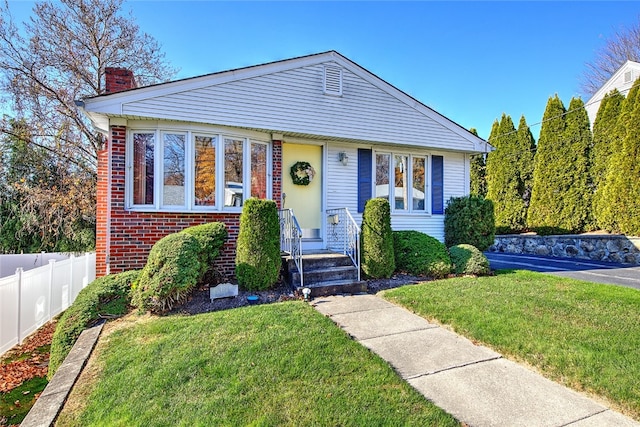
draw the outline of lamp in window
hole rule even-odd
[[[346,152],[339,152],[338,155],[338,159],[345,167],[346,165],[347,167],[349,158]]]

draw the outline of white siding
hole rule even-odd
[[[357,211],[357,200],[358,196],[357,187],[357,147],[349,144],[332,144],[327,145],[327,159],[326,170],[327,174],[326,197],[327,209],[347,207],[358,224],[361,224],[362,216]],[[432,151],[431,154],[444,156],[444,198],[445,204],[452,197],[462,196],[468,194],[466,181],[468,165],[468,161],[463,153],[440,152]],[[392,213],[392,229],[397,230],[417,230],[444,241],[444,215],[428,215]],[[349,157],[349,161],[347,166],[342,165],[338,160],[338,153],[342,151],[346,152]],[[425,152],[418,151],[414,154],[425,154]],[[389,149],[388,145],[380,149]],[[369,146],[360,148],[377,148]]]
[[[325,65],[334,63],[312,65],[160,96],[122,104],[122,113],[126,115],[172,119],[322,136],[328,137],[466,151],[473,151],[473,144],[431,118],[348,70],[343,68],[343,97],[323,95],[323,71]]]

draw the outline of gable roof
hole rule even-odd
[[[417,145],[467,152],[483,152],[491,148],[484,140],[335,51],[321,53],[183,79],[84,99],[82,107],[98,128],[104,131],[108,129],[109,117],[179,120],[241,127],[290,135],[333,139]],[[319,71],[332,64],[344,70],[345,92],[344,97],[320,96],[308,89],[319,85]],[[392,136],[394,127],[398,137]],[[419,143],[411,140],[413,134]]]
[[[586,107],[592,127],[594,122],[601,102],[604,97],[613,90],[616,89],[624,95],[628,92],[634,83],[640,76],[640,62],[628,60],[594,93],[594,95],[586,102]]]

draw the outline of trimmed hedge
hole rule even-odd
[[[412,274],[426,275],[435,278],[444,278],[451,272],[452,266],[450,257],[445,246],[438,240],[426,234],[416,231],[409,230],[405,231],[393,231],[393,239],[396,265],[398,270]]]
[[[52,340],[47,378],[51,379],[68,354],[83,330],[94,325],[104,316],[119,316],[127,313],[129,309],[131,284],[139,277],[140,271],[136,270],[101,277],[95,280],[80,292],[71,306],[63,313],[58,322]]]
[[[455,274],[461,274],[486,275],[490,273],[489,261],[483,253],[474,246],[466,244],[462,244],[450,247],[449,251]]]
[[[274,201],[254,198],[250,198],[245,202],[240,219],[240,228],[237,242],[236,255],[236,277],[240,286],[248,290],[264,290],[269,288],[277,282],[281,268],[280,245],[280,226],[276,203]]]
[[[460,244],[469,244],[474,246],[482,251],[487,249],[494,243],[495,233],[495,228],[494,209],[492,201],[478,196],[466,196],[462,197],[454,197],[449,200],[446,207],[444,220],[445,244],[449,247]]]
[[[374,198],[367,201],[365,205],[362,217],[362,231],[361,235],[362,257],[361,263],[364,274],[371,278],[390,278],[396,268],[394,256],[393,239],[390,221],[390,206],[388,200],[380,198]]]
[[[225,224],[218,222],[212,222],[186,228],[182,232],[190,235],[196,238],[200,244],[201,248],[200,255],[200,260],[202,268],[202,277],[213,269],[214,261],[219,254],[222,247],[228,236],[228,233]]]
[[[148,311],[159,313],[169,310],[176,304],[183,303],[197,284],[202,275],[201,256],[201,246],[197,238],[187,233],[181,232],[167,235],[154,244],[149,254],[147,263],[141,272],[139,280],[133,287],[132,304],[142,311]]]

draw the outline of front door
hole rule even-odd
[[[303,245],[304,249],[322,248],[322,238],[321,222],[322,214],[322,146],[302,144],[283,143],[282,150],[282,189],[283,193],[282,208],[292,209],[302,230],[303,236]],[[296,176],[295,182],[291,175],[291,168],[297,165]],[[307,163],[311,168],[303,169]]]

